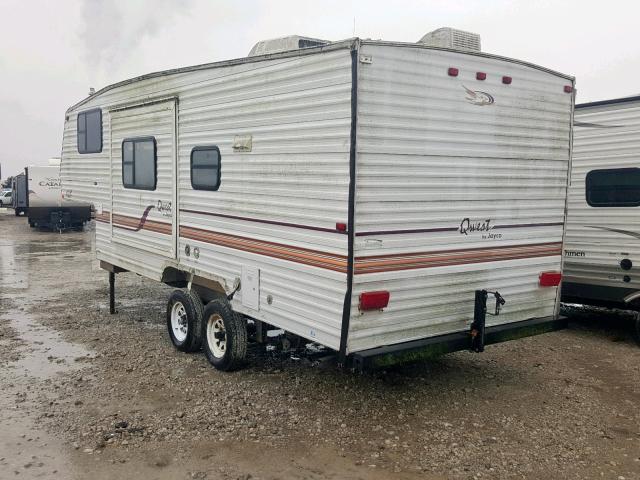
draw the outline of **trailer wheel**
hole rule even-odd
[[[203,331],[203,349],[208,360],[217,370],[228,371],[236,370],[244,364],[247,351],[247,324],[241,315],[233,311],[229,303],[225,300],[217,299],[207,304],[204,310]]]
[[[639,346],[640,346],[640,313],[636,313],[635,319],[634,332],[635,339]]]
[[[170,296],[167,308],[167,326],[170,338],[174,346],[179,350],[185,352],[192,352],[197,351],[201,348],[202,340],[202,321],[204,308],[201,300],[194,292],[179,290],[175,290]]]

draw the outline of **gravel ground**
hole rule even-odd
[[[335,370],[333,363],[252,347],[247,369],[225,374],[211,368],[202,354],[177,353],[167,338],[164,316],[170,288],[132,274],[117,275],[117,315],[109,315],[107,275],[96,267],[91,245],[93,232],[57,234],[30,230],[24,219],[0,213],[0,386],[0,432],[0,478],[123,478],[292,479],[487,478],[640,479],[640,349],[632,342],[630,321],[610,314],[580,314],[567,330],[492,346],[483,355],[461,352],[427,362],[364,375]]]

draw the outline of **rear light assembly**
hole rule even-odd
[[[560,272],[550,271],[548,272],[544,272],[540,273],[539,278],[539,285],[542,287],[553,287],[557,286],[561,283],[562,275]]]
[[[508,85],[512,83],[512,77],[508,76],[503,76],[502,79],[502,83]]]
[[[390,295],[389,291],[374,291],[370,292],[364,292],[360,294],[359,301],[359,309],[362,311],[380,310],[388,306]]]
[[[459,73],[459,69],[454,67],[449,67],[448,70],[448,75],[453,77],[457,77]]]
[[[565,85],[564,88],[564,92],[567,93],[571,93],[573,92],[573,88],[572,85]]]
[[[485,80],[487,76],[485,72],[477,72],[476,75],[476,79],[479,80]]]

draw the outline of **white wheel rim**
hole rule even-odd
[[[171,325],[173,334],[175,338],[178,342],[182,342],[186,339],[188,331],[188,327],[187,314],[186,310],[184,306],[181,302],[176,302],[173,306],[171,312]]]
[[[227,338],[223,320],[218,314],[214,314],[207,320],[207,342],[213,355],[217,358],[222,358],[225,354],[226,350]]]

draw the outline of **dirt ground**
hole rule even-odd
[[[221,373],[211,368],[202,354],[182,354],[171,347],[165,327],[165,304],[171,289],[129,273],[117,275],[117,315],[109,315],[107,274],[97,267],[92,249],[93,230],[63,234],[30,230],[25,219],[0,210],[0,478],[112,479],[117,478],[174,479],[475,479],[479,478],[610,479],[640,479],[640,350],[632,340],[630,323],[614,315],[582,315],[566,330],[489,347],[484,354],[456,353],[428,362],[364,375],[335,370],[329,362],[251,347],[249,367],[239,372]]]

